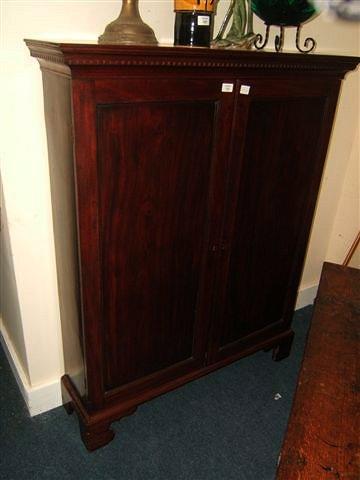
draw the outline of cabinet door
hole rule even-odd
[[[91,398],[99,398],[99,391],[110,396],[122,391],[124,397],[190,372],[204,364],[209,306],[208,298],[212,290],[212,248],[219,236],[220,214],[223,204],[227,151],[229,144],[230,129],[218,127],[231,123],[233,112],[233,93],[222,93],[220,80],[146,79],[129,78],[125,80],[98,80],[92,83],[81,82],[75,86],[83,102],[74,108],[78,129],[77,161],[84,314],[84,329],[92,336],[88,342],[88,361],[98,363],[88,373],[95,390]],[[89,185],[89,170],[93,170],[92,181],[95,188],[82,192],[85,176]],[[92,284],[99,276],[98,293]],[[81,130],[81,120],[86,122],[86,132]],[[94,269],[94,261],[99,267],[88,274],[88,268]],[[83,229],[91,232],[85,239]],[[102,375],[93,376],[99,368]]]
[[[288,81],[245,81],[251,87],[248,95],[239,94],[237,105],[237,122],[234,134],[235,147],[228,185],[228,200],[222,237],[222,250],[223,260],[219,279],[216,318],[212,329],[210,343],[210,361],[214,361],[250,348],[288,328],[293,310],[310,228],[337,96],[337,84],[333,86],[326,82],[317,82],[315,78],[310,83],[293,79]]]

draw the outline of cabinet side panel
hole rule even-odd
[[[258,99],[251,102],[241,175],[234,234],[231,247],[230,269],[228,279],[225,321],[222,330],[221,346],[224,346],[282,320],[284,312],[284,307],[294,267],[301,232],[307,228],[307,207],[312,189],[312,177],[317,175],[318,167],[315,163],[321,146],[320,131],[326,103],[324,97],[312,98]]]
[[[116,387],[192,359],[196,351],[194,334],[201,279],[202,257],[206,239],[207,211],[215,102],[163,102],[153,101],[98,107],[100,208],[103,281],[104,346],[106,390]]]
[[[53,220],[57,275],[62,333],[65,371],[72,379],[81,394],[84,394],[84,366],[82,348],[80,320],[77,242],[75,196],[74,187],[73,145],[71,99],[71,82],[70,77],[43,69],[44,103],[47,137]]]

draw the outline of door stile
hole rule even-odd
[[[232,92],[221,92],[217,102],[217,108],[213,125],[214,139],[212,152],[207,219],[207,232],[202,261],[202,276],[197,308],[197,320],[194,335],[194,350],[198,352],[198,356],[203,358],[203,365],[206,365],[209,354],[208,349],[209,333],[214,322],[216,290],[216,277],[222,262],[221,253],[221,241],[223,217],[227,193],[226,185],[228,180],[232,145],[236,99],[236,89]],[[220,125],[229,125],[229,128],[220,130]],[[237,83],[232,80],[227,79],[226,84]],[[223,82],[218,84],[219,91],[222,87]]]
[[[241,172],[243,160],[243,152],[245,144],[245,136],[247,125],[248,114],[251,97],[239,95],[240,81],[237,81],[235,90],[234,107],[231,124],[231,136],[229,139],[230,151],[228,155],[228,161],[226,175],[224,182],[224,202],[222,207],[219,238],[219,242],[217,252],[217,268],[215,276],[215,293],[212,299],[212,322],[209,328],[207,364],[211,364],[215,361],[219,347],[217,340],[219,337],[221,329],[221,320],[224,314],[225,301],[227,288],[227,283],[231,254],[231,241],[233,232],[235,227],[236,211],[236,207],[240,184]]]

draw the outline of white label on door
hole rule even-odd
[[[234,84],[232,83],[222,83],[222,90],[220,91],[225,92],[231,92],[229,93],[233,92],[233,90]]]
[[[241,85],[240,90],[240,94],[247,95],[249,94],[250,90],[250,86],[246,85]]]
[[[197,24],[200,26],[209,26],[210,24],[210,16],[205,15],[201,15],[197,17]]]

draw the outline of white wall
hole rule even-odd
[[[360,183],[360,169],[359,146],[360,141],[358,129],[352,143],[351,154],[346,169],[339,202],[338,202],[327,254],[327,260],[336,262],[338,258],[343,259],[352,245],[360,228],[360,201],[359,197]],[[358,246],[349,265],[355,267],[360,268],[360,245]],[[353,100],[359,105],[359,98]]]
[[[55,40],[69,40],[96,39],[103,31],[106,24],[118,15],[122,1],[59,1],[53,0],[31,1],[1,0],[1,44],[0,63],[2,70],[0,90],[1,112],[0,128],[1,136],[0,150],[5,213],[4,218],[2,260],[2,333],[19,375],[19,382],[34,414],[60,403],[59,378],[63,371],[63,363],[51,209],[49,176],[43,110],[41,74],[36,60],[32,59],[22,40],[28,38]],[[358,157],[358,140],[354,139],[358,123],[358,74],[348,75],[343,90],[335,127],[302,282],[303,294],[302,303],[306,302],[306,294],[313,296],[315,290],[310,288],[317,284],[321,265],[330,247],[331,260],[340,262],[353,230],[352,224],[356,212],[343,219],[341,212],[350,208],[344,199],[349,188],[357,195],[358,187],[353,181],[353,169]],[[312,34],[318,41],[318,53],[359,54],[359,26],[329,23],[320,17],[304,27],[304,35]],[[144,20],[154,28],[157,38],[163,43],[172,43],[173,21],[172,0],[160,1],[140,0],[140,9]],[[222,20],[228,1],[222,0],[219,5],[215,31]],[[344,245],[340,246],[332,239],[341,229]],[[288,33],[285,48],[292,49],[293,33]],[[264,31],[261,23],[257,22],[257,29]]]
[[[350,245],[355,236],[355,232],[360,228],[358,213],[359,189],[359,176],[353,178],[353,184],[345,183],[346,173],[357,169],[359,160],[359,142],[358,138],[359,122],[359,71],[348,75],[343,85],[330,144],[315,217],[303,274],[302,285],[317,283],[324,259],[338,263],[342,263],[347,252],[347,245]],[[337,235],[334,229],[334,219],[338,210],[340,215],[338,223],[345,214],[344,223],[340,228],[342,232],[344,243],[335,247],[336,240],[332,237]],[[353,202],[347,202],[346,207],[342,198],[347,196],[349,188],[353,190]],[[354,38],[353,45],[358,45],[358,39]],[[343,205],[339,211],[339,202]]]

